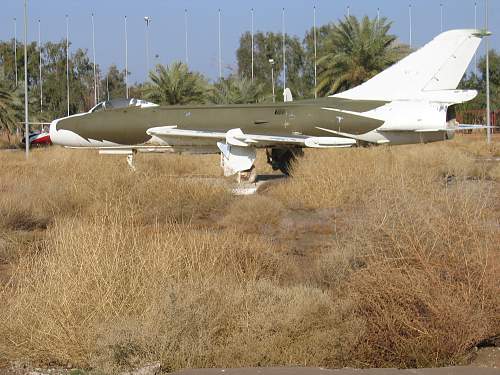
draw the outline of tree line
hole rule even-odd
[[[307,30],[303,39],[295,36],[286,35],[286,84],[297,99],[320,97],[343,91],[362,83],[401,59],[411,52],[410,46],[400,42],[391,31],[392,22],[385,18],[370,18],[366,16],[360,19],[350,15],[341,20],[318,27],[316,31],[316,55],[314,45],[314,29]],[[247,32],[240,36],[239,47],[236,52],[237,70],[225,77],[213,82],[199,72],[191,71],[186,64],[175,62],[168,66],[158,65],[149,74],[149,81],[130,85],[130,97],[145,99],[163,105],[196,104],[239,104],[272,101],[272,75],[274,73],[277,101],[282,101],[283,75],[282,33],[258,32],[254,34],[254,74],[252,78],[252,35]],[[31,121],[47,121],[67,115],[66,58],[66,41],[44,43],[39,50],[35,42],[28,44],[28,83]],[[12,131],[23,118],[24,72],[24,49],[22,44],[18,43],[17,51],[18,83],[16,87],[16,65],[13,40],[0,42],[0,127]],[[79,48],[69,55],[70,114],[89,110],[94,104],[94,75],[93,66],[87,50]],[[99,77],[97,87],[100,100],[122,98],[126,95],[125,78],[126,72],[113,65],[104,73],[99,65],[95,68]],[[481,94],[464,108],[484,108],[485,84],[485,58],[479,61],[479,74],[472,73],[465,77],[461,84],[463,88],[477,89]],[[490,56],[492,108],[500,108],[500,56],[493,50]],[[42,83],[39,76],[40,51],[42,55]],[[43,87],[43,99],[40,103],[40,91]],[[317,82],[315,86],[315,69]]]

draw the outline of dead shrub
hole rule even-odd
[[[410,184],[400,187],[397,194],[384,194],[371,199],[372,206],[363,212],[362,230],[354,227],[350,237],[356,248],[363,249],[366,266],[351,274],[348,289],[356,306],[356,316],[365,320],[366,334],[363,345],[357,346],[352,358],[371,367],[432,367],[464,363],[471,348],[500,330],[500,296],[500,284],[496,275],[500,270],[498,259],[498,228],[488,223],[494,215],[488,203],[494,196],[487,186],[473,186],[463,183],[453,188],[436,187],[423,193],[413,189]]]
[[[346,204],[358,205],[382,189],[386,189],[396,180],[404,179],[425,189],[427,184],[441,183],[447,178],[465,179],[469,177],[486,178],[487,170],[478,166],[473,157],[453,146],[446,144],[429,144],[427,145],[387,147],[383,148],[371,148],[344,150],[309,151],[299,160],[294,169],[293,178],[271,189],[270,194],[284,203],[287,207],[300,208],[314,208],[336,207]]]
[[[254,281],[247,283],[228,283],[221,278],[208,283],[202,282],[175,285],[164,290],[161,302],[143,315],[101,327],[96,356],[93,360],[96,367],[116,372],[124,364],[138,364],[160,359],[162,368],[168,371],[183,368],[268,366],[273,365],[296,366],[312,364],[331,365],[341,363],[347,358],[352,344],[362,339],[362,325],[347,316],[343,316],[341,306],[335,306],[327,292],[304,286],[291,287],[279,286],[267,280]]]
[[[180,282],[190,282],[201,280],[208,285],[212,280],[223,278],[228,284],[267,278],[272,279],[279,276],[278,267],[271,245],[259,239],[231,232],[216,233],[171,225],[146,229],[134,225],[133,214],[109,211],[87,223],[73,220],[57,224],[49,231],[43,250],[37,254],[28,254],[20,260],[20,264],[14,273],[15,285],[4,289],[1,297],[6,302],[1,311],[0,338],[0,351],[13,360],[20,357],[40,363],[48,363],[48,359],[63,364],[70,362],[80,366],[88,366],[90,356],[95,352],[96,326],[128,316],[140,316],[157,304],[165,289]]]
[[[278,365],[338,367],[403,367],[448,365],[464,362],[473,346],[500,332],[499,310],[498,201],[497,181],[487,179],[495,169],[479,170],[471,152],[452,144],[310,152],[295,166],[294,177],[269,188],[263,196],[231,198],[224,185],[209,179],[219,173],[215,157],[138,156],[138,172],[131,174],[122,158],[108,158],[55,148],[34,153],[27,163],[19,153],[8,157],[1,154],[0,221],[8,242],[0,245],[13,271],[11,281],[0,288],[0,358],[5,361],[29,361],[38,365],[74,365],[112,374],[158,360],[167,371],[190,367],[233,367]],[[18,212],[29,218],[12,221],[26,224],[5,225],[5,218]],[[34,232],[18,231],[14,228],[34,229],[42,218],[49,221]],[[42,239],[20,239],[22,234],[39,232]],[[209,176],[195,179],[188,172]],[[335,229],[329,224],[334,214]]]
[[[275,199],[262,195],[255,195],[253,196],[241,197],[237,199],[225,210],[225,214],[221,223],[224,227],[235,228],[240,231],[247,233],[264,233],[272,230],[272,227],[278,225],[284,210],[283,205]]]

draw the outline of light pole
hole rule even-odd
[[[187,66],[189,62],[188,53],[188,11],[186,8],[184,12],[185,30],[185,60]]]
[[[94,84],[94,97],[95,101],[94,105],[97,105],[97,87],[96,66],[96,62],[95,41],[95,27],[94,18],[94,14],[93,12],[91,16],[92,28],[92,40],[93,60],[93,64]]]
[[[380,26],[380,8],[377,8],[377,28],[381,27]]]
[[[412,47],[412,5],[413,4],[409,3],[409,43],[411,49]]]
[[[99,103],[101,99],[100,94],[101,96],[102,85],[100,73],[101,72],[97,71],[97,82],[98,80],[97,89],[97,100]]]
[[[283,90],[287,89],[286,88],[286,54],[285,45],[286,41],[285,26],[285,8],[283,8],[282,11],[282,46],[283,52],[282,50],[283,56]]]
[[[489,54],[489,37],[487,34],[486,39],[486,90],[487,112],[487,143],[490,144],[491,142],[491,123],[490,100],[490,89]],[[489,11],[488,0],[485,0],[485,23],[486,33],[488,33],[489,23]]]
[[[221,45],[221,10],[219,7],[218,12],[218,61],[219,75],[219,79],[222,79],[222,64]]]
[[[17,19],[15,18],[13,19],[14,25],[14,55],[15,75],[15,82],[16,88],[18,85],[18,75],[17,56]]]
[[[27,160],[29,157],[29,148],[30,144],[29,137],[29,125],[28,90],[28,68],[27,63],[28,65],[27,52],[27,41],[28,25],[27,27],[28,22],[27,17],[28,17],[27,12],[27,0],[24,0],[24,85],[25,107],[25,155]]]
[[[442,34],[443,30],[443,5],[444,4],[440,3],[440,31]]]
[[[42,69],[42,63],[43,65],[42,56],[41,33],[41,22],[39,18],[38,23],[38,38],[39,58],[39,75],[40,95],[40,112],[43,112],[43,88]]]
[[[70,16],[66,15],[66,73],[67,93],[67,116],[70,116],[70,94],[69,75],[69,24],[69,17]]]
[[[477,30],[477,1],[475,1],[474,6],[474,29]],[[477,65],[478,65],[477,58],[477,50],[474,55],[474,66],[476,78],[478,76]]]
[[[269,61],[271,65],[271,70],[272,76],[271,74],[272,82],[272,90],[273,104],[275,101],[275,97],[276,99],[275,92],[275,88],[274,71],[274,63],[275,63],[273,59],[270,59]]]
[[[106,76],[106,85],[107,97],[107,101],[111,100],[110,99],[109,84],[109,70]]]
[[[316,20],[316,8],[314,5],[313,12],[313,25],[314,53],[314,94],[315,100],[317,97],[317,41]]]
[[[347,6],[347,18],[350,18],[350,6]]]
[[[252,83],[254,80],[254,10],[252,7],[251,12],[251,77]]]
[[[126,93],[126,98],[129,99],[129,95],[128,78],[128,38],[127,21],[127,17],[126,15],[124,19],[125,23],[125,73]]]
[[[149,60],[150,56],[148,55],[150,54],[149,49],[149,27],[152,20],[152,18],[148,16],[145,16],[144,18],[146,25],[146,61],[147,73],[146,77],[148,77],[150,69],[150,65]]]

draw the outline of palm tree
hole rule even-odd
[[[244,77],[234,76],[234,75],[227,78],[223,78],[214,85],[209,95],[209,101],[215,104],[238,104],[257,103],[263,101],[264,97],[264,85],[255,81],[254,82]]]
[[[206,93],[208,84],[205,78],[200,73],[191,72],[186,64],[180,62],[176,62],[171,65],[166,67],[162,65],[156,65],[156,71],[152,71],[149,75],[151,82],[146,85],[144,89],[145,96],[148,100],[158,104],[178,105],[194,103],[201,103],[205,102]]]
[[[318,94],[325,95],[340,92],[361,84],[395,63],[408,54],[410,50],[408,46],[397,43],[397,37],[389,33],[392,23],[385,18],[376,19],[369,19],[366,15],[360,22],[355,16],[350,16],[332,27],[331,31],[324,42],[323,56],[318,60],[319,80],[317,87]]]
[[[10,141],[10,135],[15,131],[16,127],[16,119],[14,113],[14,109],[15,105],[13,96],[5,89],[0,86],[0,129],[6,132]]]

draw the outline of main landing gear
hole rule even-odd
[[[221,152],[221,167],[223,168],[225,177],[235,175],[238,183],[244,182],[249,183],[255,182],[257,175],[256,167],[254,165],[256,157],[256,149],[252,147],[243,147],[231,145],[224,143],[217,143]],[[302,148],[273,148],[271,149],[266,149],[267,163],[271,166],[273,170],[279,170],[286,175],[290,175],[295,161],[304,154]]]
[[[293,148],[278,148],[266,149],[267,163],[271,166],[273,170],[279,170],[286,175],[290,175],[292,168],[293,164],[297,159],[298,157],[302,157],[304,154],[302,149],[297,147]]]

